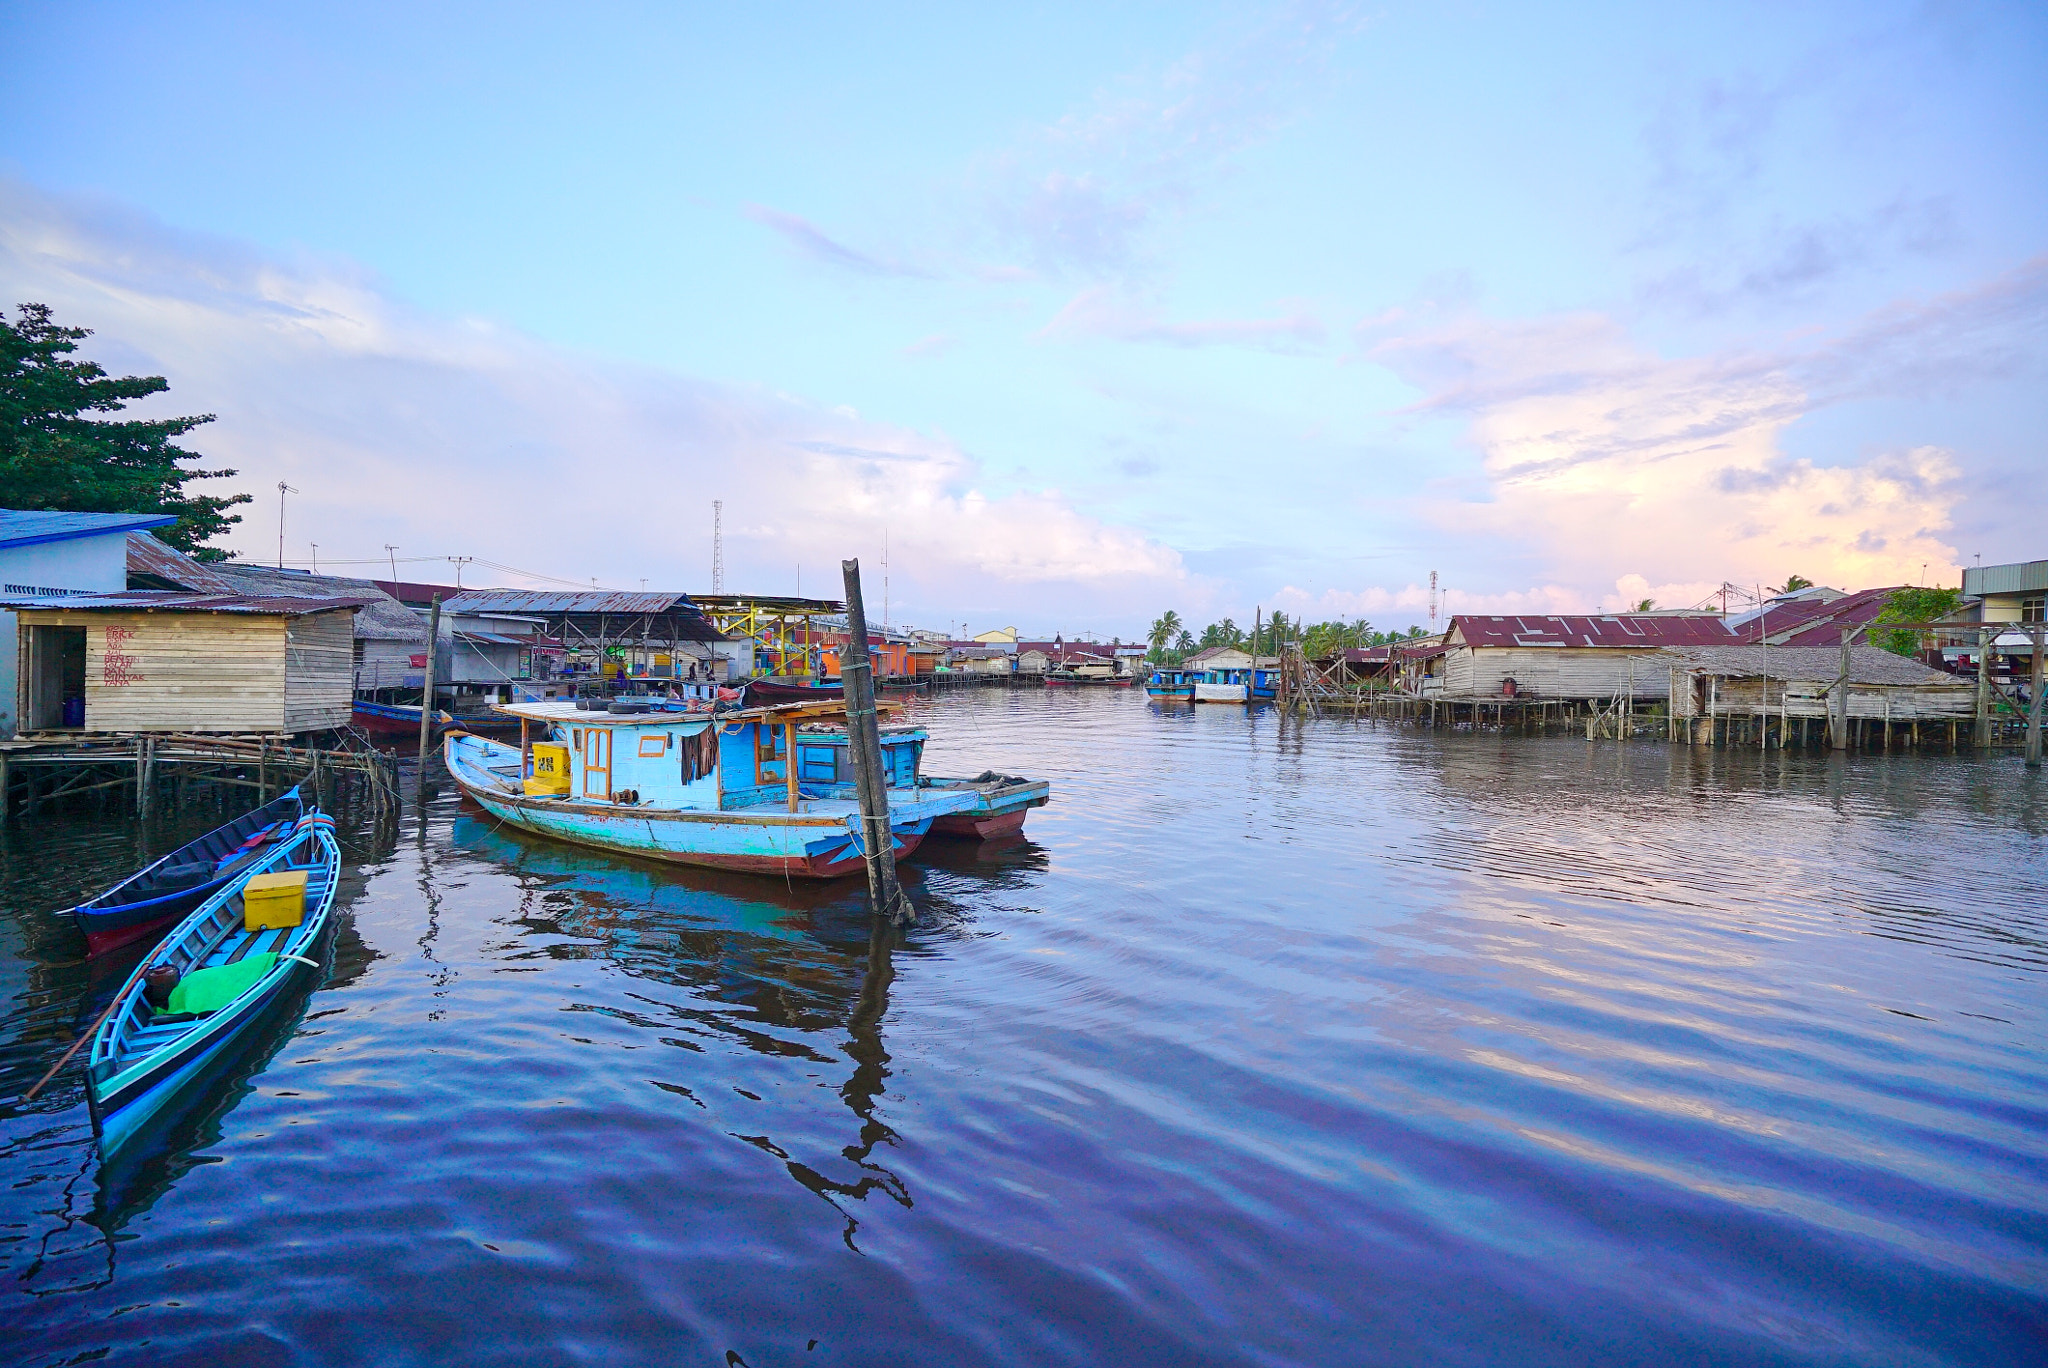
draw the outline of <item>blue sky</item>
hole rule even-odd
[[[255,489],[294,484],[288,555],[471,554],[575,580],[705,586],[710,499],[726,499],[730,583],[777,593],[889,538],[895,618],[1130,633],[1166,605],[1198,620],[1265,607],[1413,622],[1438,569],[1460,609],[1582,609],[1803,573],[1856,588],[2044,553],[2042,363],[2048,253],[2048,18],[2030,6],[1308,6],[834,7],[351,7],[324,15],[259,6],[85,6],[0,8],[11,77],[0,91],[0,304],[43,298],[97,332],[96,355],[170,376],[172,407],[218,412],[201,445]],[[276,513],[266,500],[238,543],[274,556]]]

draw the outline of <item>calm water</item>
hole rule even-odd
[[[503,833],[446,794],[387,834],[355,833],[330,977],[261,1038],[218,1097],[177,1120],[159,1152],[102,1172],[75,1075],[25,1109],[16,1100],[115,987],[45,915],[182,835],[109,821],[12,830],[0,858],[0,1317],[8,1359],[25,1363],[656,1364],[2006,1364],[2041,1361],[2048,1311],[2048,785],[2009,760],[1806,757],[1430,734],[1083,693],[952,698],[928,708],[933,771],[1043,774],[1056,792],[1017,845],[928,849],[907,876],[928,916],[900,945],[873,944],[853,884],[819,889],[616,861]]]

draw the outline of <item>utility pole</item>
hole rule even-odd
[[[280,498],[278,537],[278,555],[277,566],[281,571],[284,567],[284,553],[286,514],[285,499],[286,494],[300,492],[283,481],[279,481],[277,486]]]
[[[861,813],[861,834],[872,910],[876,915],[904,925],[915,919],[915,910],[898,885],[879,738],[872,663],[870,659],[858,559],[842,561],[849,644],[841,664],[850,746],[855,766]]]
[[[390,558],[391,576],[394,587],[398,580],[395,567],[395,550],[399,548],[393,544],[383,544]]]
[[[428,626],[423,684],[422,713],[419,737],[419,769],[416,786],[423,792],[428,761],[436,684],[438,645],[438,627],[441,611],[441,599],[439,593],[432,596]]]
[[[712,591],[714,595],[724,595],[724,567],[722,547],[722,500],[714,500],[714,525],[712,575]]]
[[[451,556],[447,558],[453,565],[454,563],[458,590],[462,588],[461,581],[462,567],[475,558],[468,556]]]
[[[1973,731],[1973,745],[1980,750],[1988,749],[1991,743],[1990,732],[1991,705],[1990,658],[1995,630],[1981,626],[1979,632],[1977,682]]]
[[[316,576],[318,573],[318,561],[317,559],[318,543],[311,543],[312,553],[312,571]]]
[[[2026,739],[2025,760],[2026,767],[2039,769],[2042,764],[2042,724],[2044,676],[2044,636],[2048,636],[2048,626],[2038,622],[2032,629],[2032,667]]]
[[[1849,695],[1852,657],[1851,644],[1856,629],[1844,626],[1840,631],[1841,647],[1840,675],[1837,685],[1837,695],[1831,748],[1840,751],[1848,749],[1849,709]]]

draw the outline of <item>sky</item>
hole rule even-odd
[[[892,624],[1133,636],[1168,607],[1195,623],[1272,611],[1422,624],[1435,571],[1449,612],[1559,612],[1698,603],[1724,585],[1954,583],[1960,566],[2047,557],[2048,9],[2023,4],[1434,4],[892,6],[0,4],[0,312],[33,300],[94,331],[85,356],[171,381],[147,411],[216,414],[188,443],[257,497],[229,544],[275,561],[283,480],[287,563],[449,582],[459,555],[550,579],[467,565],[465,581],[710,589],[714,500],[722,502],[727,590],[838,596],[838,561],[855,556]]]

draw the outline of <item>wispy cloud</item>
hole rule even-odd
[[[1304,309],[1266,318],[1197,320],[1178,322],[1166,321],[1155,311],[1106,286],[1092,286],[1075,295],[1036,335],[1042,339],[1097,337],[1189,347],[1232,345],[1296,352],[1319,347],[1327,343],[1327,332],[1321,320]]]
[[[855,249],[831,237],[807,219],[762,205],[748,204],[742,210],[746,217],[775,231],[805,255],[824,264],[870,276],[928,278],[932,273],[924,269],[898,261],[883,259]]]
[[[1302,0],[1269,13],[1256,25],[1230,32],[1155,75],[1138,76],[983,163],[979,171],[994,232],[1044,274],[1103,278],[1128,275],[1145,260],[1149,231],[1197,197],[1199,182],[1243,148],[1264,139],[1297,115],[1327,68],[1334,48],[1360,25],[1349,5]]]
[[[285,261],[241,244],[174,234],[137,215],[92,210],[15,185],[0,186],[0,299],[49,302],[63,321],[95,327],[88,355],[171,378],[156,411],[215,411],[221,418],[196,436],[209,463],[238,467],[247,489],[285,478],[296,486],[289,553],[303,554],[302,538],[319,540],[324,561],[397,543],[408,551],[471,554],[567,578],[699,588],[709,572],[709,500],[725,499],[729,571],[744,588],[783,589],[798,562],[877,552],[888,534],[897,603],[907,618],[962,612],[1139,612],[1187,583],[1179,555],[1142,534],[1086,515],[1055,489],[991,495],[974,460],[947,439],[796,398],[585,358],[491,324],[412,311],[346,263]],[[275,529],[256,515],[239,532],[244,547],[269,550]]]
[[[1622,576],[1682,597],[1702,584],[1779,579],[1791,571],[1856,586],[1917,579],[1924,563],[1948,572],[1959,560],[1948,529],[1964,491],[1962,462],[1941,447],[1905,445],[1828,462],[1788,457],[1781,440],[1787,425],[1819,408],[1856,399],[1944,392],[1991,375],[2013,376],[2040,366],[2048,320],[2048,259],[2038,259],[1977,287],[1932,299],[1902,301],[1803,345],[1666,359],[1642,347],[1613,319],[1589,312],[1507,323],[1467,314],[1374,342],[1367,353],[1425,390],[1420,408],[1466,416],[1488,485],[1484,499],[1439,505],[1444,524],[1507,538],[1535,539],[1560,581],[1590,587]]]

